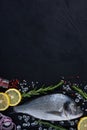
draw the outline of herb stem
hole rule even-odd
[[[86,99],[87,99],[87,93],[85,92],[77,86],[72,86],[72,88],[78,92],[80,92],[78,93]]]
[[[51,91],[61,86],[64,82],[63,80],[61,81],[57,84],[57,85],[45,87],[46,88],[42,87],[38,89],[34,89],[26,93],[24,93],[23,92],[22,97],[31,97],[37,95],[44,94],[48,92],[49,91]]]
[[[52,124],[48,122],[39,120],[40,121],[36,121],[40,124],[42,124],[46,126],[54,128],[56,130],[66,130],[66,129],[60,126],[57,126]]]

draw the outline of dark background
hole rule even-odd
[[[82,81],[83,80],[87,80],[87,0],[1,0],[0,3],[0,76],[7,79],[12,79],[16,78],[21,79],[26,79],[30,81],[34,81],[47,82],[55,82],[62,76],[68,77],[71,76],[75,76],[79,75]]]

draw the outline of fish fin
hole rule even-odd
[[[56,115],[61,116],[62,114],[62,112],[54,111],[48,111],[45,113]]]

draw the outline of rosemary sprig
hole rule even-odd
[[[86,99],[87,99],[87,93],[85,92],[77,86],[72,86],[72,88],[78,92],[80,92],[78,93]]]
[[[38,120],[37,122],[40,124],[50,127],[54,128],[56,130],[68,130],[60,126],[57,126],[45,121]]]
[[[64,82],[63,80],[61,81],[57,84],[57,85],[45,87],[45,89],[42,85],[42,87],[38,89],[34,89],[26,93],[24,93],[23,92],[22,97],[31,97],[36,95],[45,94],[49,91],[51,91],[61,86]]]

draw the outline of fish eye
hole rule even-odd
[[[73,103],[69,101],[64,104],[64,109],[69,112],[72,113],[76,111],[76,107],[75,103]]]
[[[68,111],[70,102],[66,102],[65,104],[64,102],[64,108],[67,112]]]

